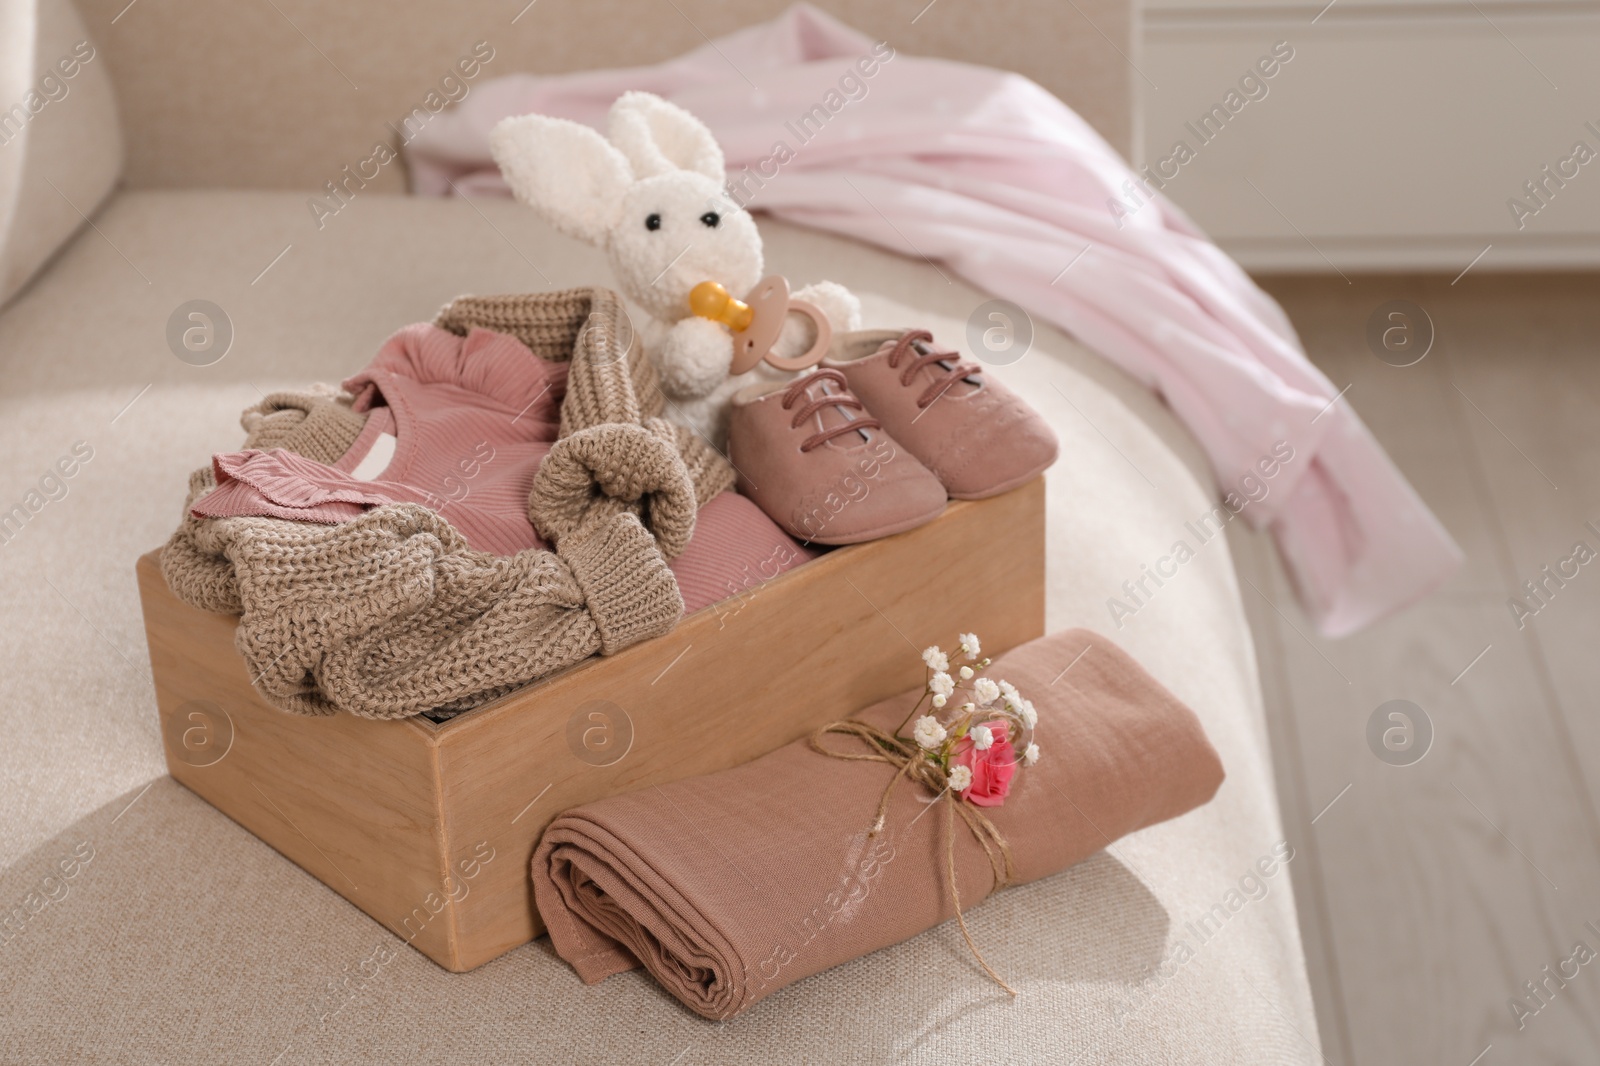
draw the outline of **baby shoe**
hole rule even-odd
[[[1047,423],[1018,396],[975,363],[962,361],[956,352],[934,346],[928,330],[915,329],[903,331],[865,330],[837,335],[830,356],[819,365],[843,374],[850,390],[864,402],[868,411],[941,481],[951,498],[978,499],[996,495],[1028,482],[1052,464],[1058,455],[1058,443]]]
[[[802,541],[831,545],[856,543],[912,529],[935,519],[946,507],[946,492],[938,479],[910,452],[898,445],[849,390],[844,375],[837,370],[819,370],[787,382],[762,382],[745,388],[732,396],[729,431],[729,458],[737,471],[737,489],[756,503],[774,521]]]

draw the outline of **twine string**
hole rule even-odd
[[[958,813],[984,850],[992,869],[995,891],[1008,886],[1016,876],[1011,848],[1000,831],[984,813],[961,801],[949,786],[943,769],[925,757],[918,747],[873,725],[854,719],[845,719],[821,727],[810,736],[810,747],[822,755],[843,760],[881,762],[898,768],[884,789],[869,835],[876,836],[884,828],[893,791],[900,780],[908,778],[928,789],[945,806],[946,874],[958,926],[975,959],[992,980],[1013,997],[1018,994],[985,960],[972,936],[963,915],[957,883],[955,859],[955,818]],[[829,733],[857,737],[868,750],[863,753],[840,751],[825,746],[821,739]]]

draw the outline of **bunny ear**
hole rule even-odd
[[[682,169],[697,172],[721,184],[725,181],[725,163],[723,153],[708,127],[688,111],[650,93],[634,91],[620,96],[609,113],[609,135],[611,143],[624,154],[640,179]]]
[[[634,179],[627,159],[594,130],[577,122],[537,115],[526,115],[504,119],[493,128],[489,140],[492,155],[515,195],[557,230],[592,244],[601,244],[617,218],[623,193]]]

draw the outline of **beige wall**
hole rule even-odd
[[[671,57],[739,26],[771,17],[789,5],[781,0],[538,0],[517,17],[525,0],[396,0],[381,5],[291,0],[134,0],[78,0],[91,32],[103,48],[118,89],[127,140],[126,182],[131,186],[315,187],[334,177],[343,166],[368,157],[376,140],[396,141],[387,124],[409,112],[476,40],[488,40],[497,54],[480,77],[642,64]],[[1129,53],[1131,6],[1126,0],[1017,0],[937,0],[924,12],[925,0],[836,0],[817,5],[906,52],[938,55],[1021,71],[1065,99],[1126,154],[1131,140],[1130,67],[1119,51]],[[385,167],[383,182],[398,190],[403,180],[397,167]]]

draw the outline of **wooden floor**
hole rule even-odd
[[[1263,283],[1290,314],[1315,362],[1330,376],[1463,548],[1468,563],[1442,592],[1362,634],[1337,642],[1316,637],[1264,539],[1245,537],[1234,545],[1261,664],[1287,833],[1309,859],[1296,867],[1296,888],[1326,1058],[1337,1065],[1600,1063],[1600,556],[1566,581],[1521,630],[1508,602],[1529,582],[1573,556],[1577,543],[1600,549],[1600,276],[1468,275],[1453,285],[1448,277],[1268,278]],[[1419,364],[1399,369],[1376,358],[1365,338],[1368,316],[1390,300],[1410,300],[1427,311],[1436,332],[1432,348]],[[1368,717],[1391,698],[1413,701],[1433,724],[1432,746],[1420,762],[1396,767],[1378,759],[1367,742]],[[1526,982],[1544,985],[1535,1000]]]

